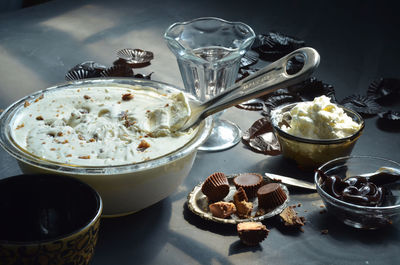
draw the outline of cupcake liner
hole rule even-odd
[[[276,207],[282,204],[286,201],[287,197],[285,193],[282,189],[279,184],[275,183],[271,183],[263,186],[257,191],[258,203],[259,207],[266,209],[271,209]]]
[[[121,59],[125,60],[128,64],[139,65],[145,65],[149,64],[152,59],[154,58],[154,54],[152,52],[139,49],[136,49],[127,48],[120,50],[117,52],[117,56]]]
[[[114,65],[101,72],[100,75],[103,77],[133,77],[133,73],[132,69],[124,65]]]
[[[259,222],[245,222],[237,224],[237,228],[238,234],[240,239],[242,243],[249,246],[253,246],[258,244],[264,240],[268,235],[269,230],[266,227],[266,226]]]
[[[374,99],[367,96],[360,95],[356,94],[354,94],[344,98],[340,103],[345,107],[353,110],[361,114],[362,116],[363,114],[370,115],[374,115],[379,113],[382,112],[382,108]]]
[[[207,178],[202,186],[202,190],[203,194],[207,196],[210,201],[217,201],[221,200],[227,196],[229,192],[229,184],[227,179],[224,173],[218,172],[216,172]]]
[[[242,173],[235,177],[233,181],[238,190],[241,186],[244,190],[248,198],[252,198],[255,197],[257,190],[262,186],[263,180],[262,176],[260,174],[256,173]]]
[[[83,69],[79,69],[77,70],[72,70],[68,72],[65,76],[65,80],[69,81],[85,79],[86,78],[90,78],[92,77],[90,72],[87,70]]]
[[[86,61],[76,65],[68,71],[68,72],[65,77],[66,81],[78,80],[87,78],[91,78],[100,77],[100,73],[106,69],[106,66],[100,64],[93,61]]]

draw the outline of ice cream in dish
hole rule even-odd
[[[329,97],[322,95],[324,96],[317,97],[312,101],[298,103],[291,109],[287,112],[282,114],[289,117],[290,124],[281,126],[281,129],[289,134],[304,138],[315,139],[335,139],[347,137],[352,135],[360,129],[361,124],[356,122],[344,112],[343,108],[331,102]]]
[[[271,112],[271,123],[280,145],[283,155],[288,158],[295,160],[300,168],[308,170],[313,170],[324,163],[335,158],[349,155],[358,139],[362,134],[365,124],[363,118],[356,112],[331,102],[329,98],[325,96],[320,96],[311,101],[294,103],[278,107]]]
[[[190,114],[190,108],[184,93],[176,93],[164,94],[152,88],[140,87],[103,87],[90,86],[50,92],[25,102],[24,107],[14,116],[12,124],[12,137],[18,146],[36,156],[48,160],[66,164],[90,166],[97,166],[120,165],[140,162],[163,156],[182,147],[193,138],[196,130],[191,130],[184,132],[177,131],[186,121]]]

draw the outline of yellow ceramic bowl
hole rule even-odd
[[[88,185],[74,178],[58,175],[20,175],[0,180],[0,264],[4,265],[19,264],[23,265],[40,264],[68,264],[87,265],[92,258],[97,240],[102,208],[102,202],[98,193]]]
[[[297,103],[281,106],[271,112],[271,119],[273,128],[281,146],[282,152],[284,156],[295,161],[301,169],[312,170],[325,163],[335,158],[350,155],[356,142],[362,134],[365,124],[363,119],[359,114],[352,110],[342,107],[346,114],[352,118],[356,122],[361,125],[359,130],[352,135],[344,138],[332,139],[314,139],[304,138],[289,134],[281,129],[281,121],[282,114],[291,110]]]

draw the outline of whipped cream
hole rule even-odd
[[[288,121],[290,126],[283,125],[281,129],[286,132],[293,135],[305,138],[316,139],[335,139],[347,137],[352,135],[360,129],[361,125],[353,120],[346,114],[342,108],[331,102],[329,97],[322,95],[324,96],[316,97],[313,101],[307,102],[300,102],[288,112],[283,114],[283,118]]]
[[[13,130],[12,137],[20,147],[39,157],[56,162],[76,165],[93,166],[121,165],[131,163],[136,163],[163,156],[180,148],[190,141],[198,130],[191,130],[184,132],[177,131],[186,121],[190,115],[190,107],[183,93],[167,94],[162,94],[152,88],[134,87],[98,87],[92,86],[46,92],[39,97],[28,102],[28,100],[15,116],[12,126]]]

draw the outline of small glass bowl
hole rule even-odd
[[[315,180],[317,191],[321,197],[329,213],[350,226],[362,229],[377,229],[396,222],[400,220],[400,186],[399,182],[385,185],[390,190],[395,201],[393,205],[380,207],[363,206],[350,203],[334,198],[321,188],[321,181],[319,175],[315,172]],[[318,168],[328,176],[336,175],[342,178],[352,176],[356,176],[377,171],[380,167],[390,167],[400,169],[400,164],[394,161],[382,158],[366,156],[348,156],[335,159],[326,163]]]
[[[306,170],[314,170],[319,166],[331,160],[336,158],[350,155],[355,144],[358,139],[362,134],[365,124],[363,118],[355,111],[340,106],[345,112],[349,116],[356,122],[361,125],[359,130],[352,135],[344,138],[334,139],[314,139],[304,138],[292,135],[286,132],[281,129],[282,124],[283,114],[291,110],[297,103],[290,104],[281,106],[275,109],[271,113],[271,121],[275,134],[277,137],[281,146],[282,154],[286,157],[295,160],[300,168]]]

